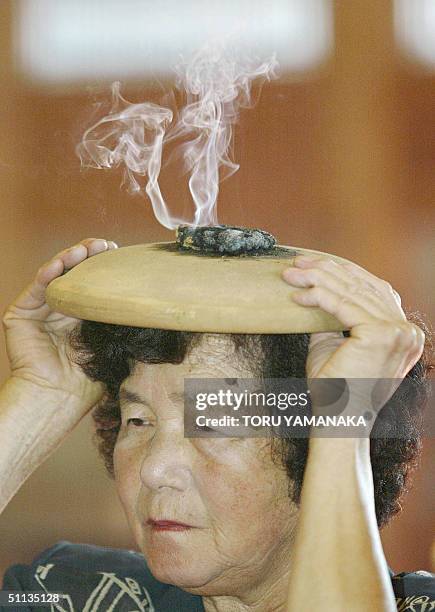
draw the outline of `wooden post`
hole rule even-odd
[[[396,264],[394,250],[401,237],[396,230],[395,211],[401,206],[403,199],[400,181],[401,146],[400,111],[395,93],[396,87],[396,58],[393,27],[393,8],[391,0],[337,0],[335,4],[335,51],[323,106],[325,138],[321,140],[324,157],[325,206],[331,215],[328,229],[336,253],[357,260],[361,265],[371,268],[374,273],[393,274]],[[382,251],[382,262],[378,261],[377,248]]]

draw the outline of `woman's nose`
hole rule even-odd
[[[181,491],[186,490],[189,486],[191,481],[192,475],[187,446],[188,440],[185,439],[182,432],[156,432],[145,451],[141,464],[140,471],[140,476],[143,484],[148,488],[154,490],[160,489],[166,487],[176,489]]]

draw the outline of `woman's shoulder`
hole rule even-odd
[[[25,592],[35,592],[62,593],[68,610],[72,612],[90,608],[94,611],[108,610],[116,604],[116,610],[136,610],[150,612],[156,609],[162,610],[203,611],[201,597],[191,595],[173,586],[159,582],[152,575],[142,554],[135,551],[61,541],[39,554],[30,565],[15,565],[9,568],[4,576],[3,589]]]

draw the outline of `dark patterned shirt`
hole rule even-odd
[[[205,612],[201,597],[189,594],[179,588],[159,582],[151,574],[142,555],[137,552],[100,547],[91,545],[60,542],[38,556],[31,565],[15,565],[9,568],[4,576],[3,589],[9,591],[59,593],[63,595],[59,603],[50,606],[2,607],[5,611],[30,612],[120,612]],[[399,612],[435,612],[435,575],[426,572],[392,575],[392,582]]]

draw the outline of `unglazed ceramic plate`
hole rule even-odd
[[[317,251],[288,246],[276,246],[270,253],[259,255],[224,256],[180,250],[174,241],[130,246],[104,252],[87,259],[51,283],[47,291],[47,302],[53,310],[78,318],[123,325],[190,331],[226,333],[292,333],[345,330],[344,326],[334,317],[318,308],[298,305],[291,298],[291,292],[298,290],[281,279],[282,271],[293,264],[293,258],[298,254],[312,254],[325,255],[338,262],[348,261],[342,258]]]

